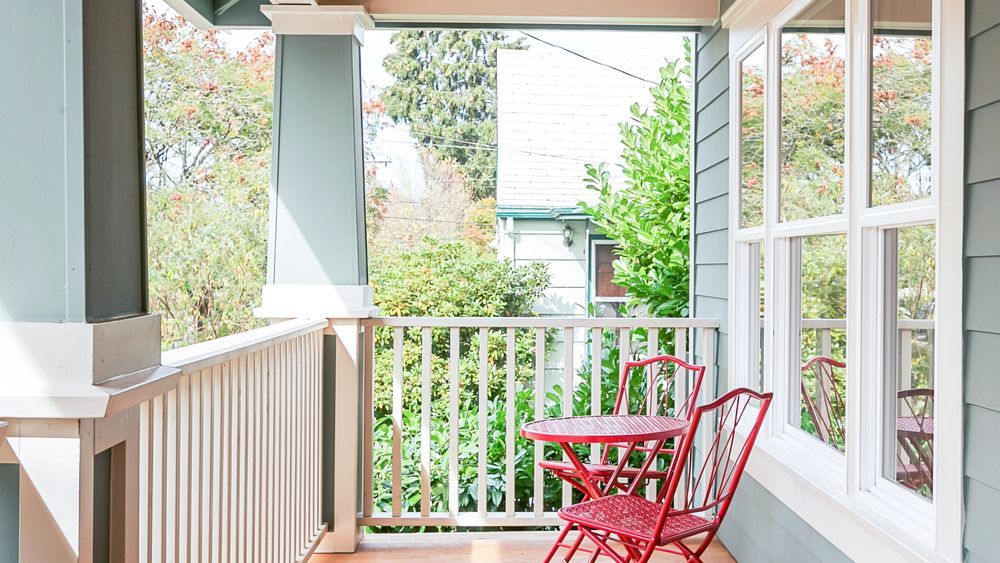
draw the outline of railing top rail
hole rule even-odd
[[[578,317],[374,317],[360,320],[363,326],[470,328],[647,328],[718,328],[719,319],[683,318],[600,318]]]
[[[253,352],[293,338],[328,327],[327,319],[293,319],[256,329],[164,352],[161,361],[163,365],[179,368],[185,373],[191,373]]]
[[[801,321],[803,329],[846,329],[846,319],[805,318]],[[897,329],[912,330],[933,330],[936,322],[932,319],[897,319],[896,322]]]

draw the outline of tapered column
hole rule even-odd
[[[362,11],[302,6],[264,6],[265,14],[272,18],[276,39],[274,126],[268,267],[268,282],[259,314],[268,317],[299,316],[340,316],[371,304],[367,286],[367,262],[365,228],[361,98],[360,47],[364,26],[370,21]]]

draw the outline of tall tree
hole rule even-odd
[[[482,31],[408,31],[396,32],[391,40],[397,51],[384,59],[384,67],[397,81],[383,93],[387,115],[395,122],[409,125],[413,136],[420,144],[432,151],[439,160],[454,160],[467,177],[476,199],[495,195],[497,114],[496,101],[497,75],[497,48],[525,49],[522,40],[511,40],[505,33]]]
[[[240,332],[262,324],[251,311],[259,301],[266,268],[268,189],[270,156],[273,77],[272,36],[265,34],[238,52],[226,48],[217,32],[196,29],[178,16],[145,8],[143,23],[146,119],[145,123],[148,225],[149,285],[151,308],[162,315],[164,347],[170,348]]]

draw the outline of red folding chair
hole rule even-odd
[[[846,364],[830,357],[818,356],[809,359],[801,368],[804,373],[810,372],[814,375],[815,385],[815,393],[810,395],[804,377],[800,379],[800,386],[803,403],[813,423],[818,438],[832,447],[842,450],[845,438],[844,422],[846,411],[842,392],[834,374],[834,368],[844,369]]]
[[[584,502],[559,510],[559,516],[568,523],[546,561],[552,557],[571,528],[577,528],[598,547],[591,561],[601,554],[618,563],[647,562],[657,549],[684,556],[687,561],[697,562],[713,540],[727,512],[772,398],[772,393],[761,394],[742,387],[731,391],[709,404],[695,408],[690,427],[669,470],[669,478],[653,502],[635,494],[637,482],[632,483],[626,492]],[[692,451],[706,431],[711,432],[702,451]],[[756,414],[751,427],[745,428],[741,421],[748,412]],[[682,541],[704,533],[695,547],[690,547]],[[579,546],[579,541],[571,549],[565,560],[570,561]],[[624,550],[624,554],[619,553],[612,544]],[[755,411],[748,408],[751,404],[758,407]]]
[[[929,492],[933,492],[933,482],[934,398],[934,390],[927,387],[898,391],[897,397],[900,403],[896,423],[896,434],[898,445],[896,456],[897,460],[896,477],[898,482],[914,490],[926,487]]]
[[[621,376],[612,414],[647,414],[680,417],[690,419],[703,379],[706,367],[689,364],[674,356],[660,355],[640,361],[627,362]],[[581,483],[579,473],[571,462],[542,460],[538,463],[542,468],[550,470],[558,477],[584,493],[586,499],[590,497]],[[599,463],[585,464],[593,479],[603,481],[610,479],[617,467],[616,463],[611,463],[609,457],[612,450],[624,451],[628,444],[610,444],[604,448]],[[671,404],[670,398],[676,385],[678,375],[682,370],[693,375],[693,383],[683,401],[676,397]],[[640,386],[641,398],[628,397],[629,385],[633,372],[637,368],[644,368],[641,372],[646,382],[644,387]],[[639,467],[624,467],[618,476],[628,482],[639,473]],[[644,474],[644,479],[664,479],[668,472],[654,467]],[[674,447],[660,448],[657,455],[673,456]],[[651,448],[639,445],[634,451],[649,453]]]

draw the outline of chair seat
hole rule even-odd
[[[617,494],[563,508],[557,514],[566,521],[625,535],[647,541],[653,541],[662,544],[706,531],[714,526],[713,522],[688,513],[667,517],[660,535],[657,541],[656,523],[663,505],[633,495]]]
[[[576,474],[577,470],[571,462],[565,461],[539,461],[540,468],[563,473],[569,473]],[[606,479],[611,477],[617,467],[615,464],[583,464],[592,476]],[[665,478],[667,474],[665,470],[655,470],[651,469],[645,473],[645,478],[654,479],[661,479]],[[640,468],[632,467],[625,467],[619,475],[626,478],[636,476],[639,472]]]

